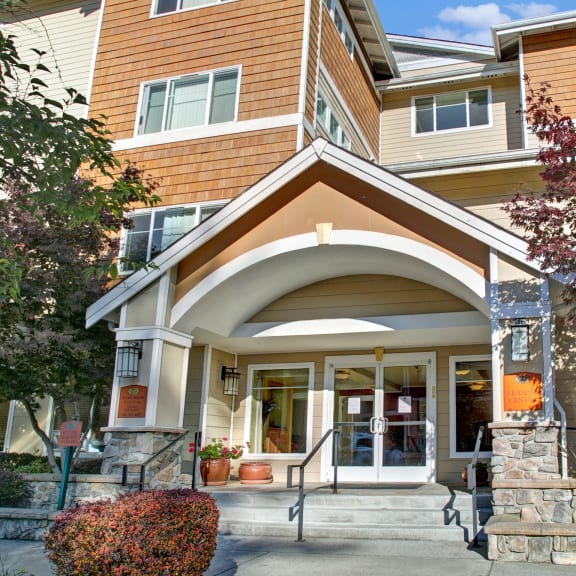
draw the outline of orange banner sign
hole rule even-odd
[[[542,383],[541,374],[526,372],[511,373],[504,376],[504,411],[533,411],[542,409]]]
[[[131,385],[120,388],[118,411],[118,418],[144,418],[146,413],[147,395],[147,387],[140,385]]]

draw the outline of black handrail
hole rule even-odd
[[[484,434],[485,426],[479,426],[475,446],[471,462],[467,466],[468,488],[472,490],[472,504],[473,526],[473,532],[470,541],[472,546],[477,546],[478,540],[478,520],[477,516],[478,512],[477,501],[477,469],[478,457],[482,440]]]
[[[129,467],[139,466],[140,470],[139,477],[139,491],[142,491],[144,487],[146,467],[154,460],[182,439],[182,437],[188,432],[182,432],[173,440],[145,461],[141,463],[127,463],[123,464],[122,473],[122,486],[127,486],[128,468]]]
[[[194,434],[194,445],[193,458],[192,465],[193,463],[192,475],[192,479],[191,486],[192,490],[196,490],[196,478],[198,458],[198,454],[201,446],[202,440],[202,432],[197,430]]]
[[[334,473],[332,488],[332,492],[336,495],[338,486],[338,455],[340,430],[334,429],[329,429],[323,436],[304,460],[299,464],[287,466],[287,488],[293,488],[293,469],[298,467],[300,471],[298,487],[298,502],[289,508],[289,521],[293,521],[296,516],[298,516],[298,534],[297,541],[302,543],[303,527],[304,503],[305,494],[304,493],[304,476],[305,468],[331,434],[334,436],[332,449]]]

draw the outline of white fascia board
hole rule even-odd
[[[327,143],[322,140],[316,140],[312,145],[304,149],[273,171],[267,176],[245,191],[182,238],[177,241],[151,261],[153,265],[135,272],[90,306],[86,313],[86,328],[90,327],[127,301],[153,282],[199,247],[213,238],[238,219],[251,210],[264,199],[315,163]]]
[[[321,157],[322,160],[418,209],[444,223],[497,250],[526,265],[532,269],[540,271],[538,264],[527,259],[527,244],[525,240],[483,219],[464,209],[420,188],[413,184],[380,167],[356,158],[340,149],[328,144]]]
[[[397,46],[428,49],[437,51],[440,50],[447,52],[462,54],[479,55],[486,57],[494,57],[494,49],[488,46],[463,43],[445,40],[431,39],[426,38],[392,34],[388,34],[387,37],[392,47]]]
[[[379,91],[387,93],[397,91],[406,90],[411,88],[415,89],[425,86],[441,85],[445,83],[453,84],[457,82],[462,82],[474,80],[479,80],[516,75],[519,73],[519,66],[517,62],[504,62],[506,63],[489,64],[481,68],[479,67],[435,73],[415,77],[386,80],[377,82],[376,86]]]
[[[461,173],[537,166],[536,157],[539,149],[523,149],[517,150],[469,156],[462,156],[439,159],[384,165],[384,168],[406,178],[412,178]]]

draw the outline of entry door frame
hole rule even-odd
[[[384,482],[425,482],[432,483],[436,481],[437,436],[436,415],[436,399],[437,395],[436,374],[436,352],[408,352],[404,353],[385,354],[381,361],[377,361],[374,355],[361,355],[329,356],[325,358],[323,398],[323,411],[322,434],[333,427],[334,399],[334,385],[335,371],[339,368],[361,367],[375,366],[377,374],[382,374],[385,367],[412,364],[423,364],[427,365],[426,422],[426,457],[427,465],[422,468],[422,474],[415,475],[410,473],[413,469],[396,468],[391,475],[381,481]],[[321,464],[321,477],[328,482],[333,479],[333,469],[331,464],[332,454],[332,439],[323,446]],[[366,482],[374,482],[374,477],[367,475]],[[355,477],[353,481],[363,481]]]

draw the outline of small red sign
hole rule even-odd
[[[61,448],[70,447],[75,447],[79,445],[82,433],[82,422],[78,421],[67,421],[62,423],[60,431],[58,446]]]

